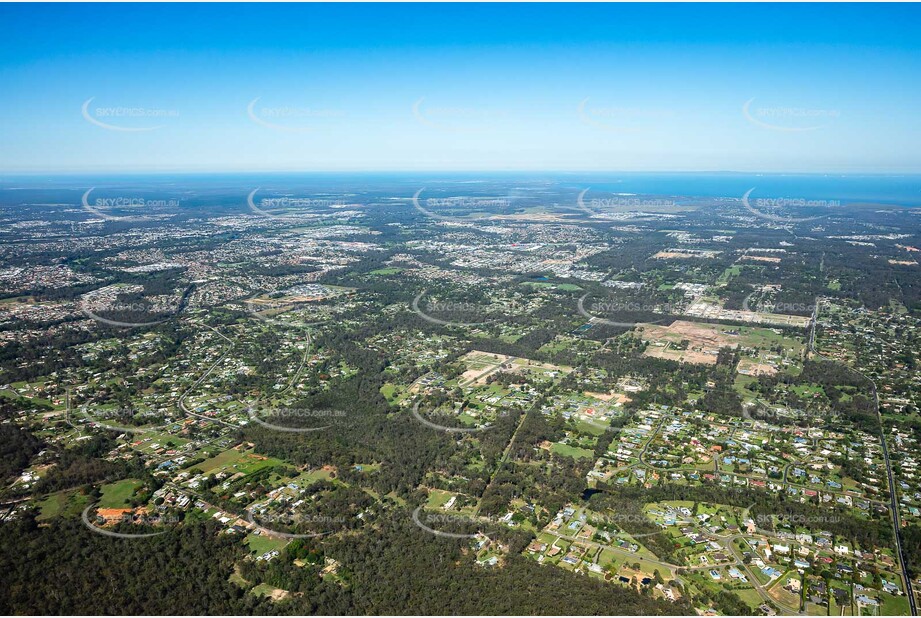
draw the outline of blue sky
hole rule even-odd
[[[921,12],[917,5],[442,5],[8,5],[0,5],[4,34],[0,39],[0,172],[81,172],[411,170],[642,170],[885,173],[921,172],[921,43],[916,31]]]

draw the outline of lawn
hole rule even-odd
[[[321,469],[316,469],[304,472],[303,472],[289,481],[289,482],[296,483],[301,489],[319,481],[332,481],[332,471]],[[335,480],[334,482],[339,483],[341,481]]]
[[[429,508],[440,509],[455,495],[453,493],[437,489],[430,489],[429,492],[427,505]]]
[[[904,596],[895,596],[881,591],[880,596],[882,603],[882,615],[909,615],[910,613],[908,598]]]
[[[395,397],[395,393],[397,389],[397,386],[393,384],[388,382],[383,385],[380,389],[381,393],[389,403],[393,403]]]
[[[387,267],[368,272],[370,275],[377,276],[388,276],[395,275],[401,273],[405,269],[393,267]]]
[[[754,588],[740,588],[732,591],[753,609],[765,602]]]
[[[242,455],[240,451],[234,449],[230,449],[220,453],[214,457],[198,464],[196,467],[207,473],[211,471],[228,465],[239,460]]]
[[[563,291],[580,291],[583,289],[579,286],[574,284],[568,283],[535,282],[525,282],[524,285],[533,287],[557,289]]]
[[[289,540],[273,538],[263,535],[258,535],[250,533],[245,540],[251,552],[258,556],[273,550],[280,550],[288,544]]]
[[[288,591],[276,588],[265,583],[260,583],[253,587],[250,591],[251,594],[258,596],[271,598],[273,600],[280,600],[288,596]]]
[[[143,483],[136,479],[126,479],[114,483],[103,485],[101,490],[102,494],[99,503],[100,508],[125,508],[129,506],[132,498],[137,490],[143,487]]]
[[[577,428],[580,433],[596,436],[602,435],[610,424],[610,421],[604,421],[603,424],[599,425],[589,422],[584,419],[577,419],[576,424]]]
[[[247,475],[253,474],[266,468],[278,467],[284,465],[284,462],[278,459],[255,454],[251,452],[246,452],[241,458],[232,468]]]
[[[554,443],[551,448],[551,451],[559,455],[565,456],[577,459],[584,458],[594,458],[594,453],[592,450],[584,449],[563,444],[558,443]]]
[[[74,491],[51,494],[41,501],[37,503],[40,513],[36,518],[39,522],[59,516],[66,517],[77,517],[89,503],[89,498],[84,494]]]
[[[717,284],[725,284],[729,282],[732,277],[737,277],[741,274],[743,266],[735,265],[726,269],[720,276],[716,281]]]

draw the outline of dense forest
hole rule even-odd
[[[212,523],[185,525],[153,538],[118,541],[91,533],[77,520],[55,520],[39,527],[31,518],[0,526],[0,570],[4,575],[4,585],[0,589],[0,611],[10,614],[284,614],[289,615],[324,614],[504,614],[609,615],[688,614],[691,607],[652,599],[631,590],[535,563],[521,556],[510,556],[504,568],[487,570],[477,566],[457,541],[438,539],[416,528],[405,511],[402,516],[382,520],[374,534],[342,536],[315,546],[292,543],[283,559],[265,565],[243,560],[246,553],[234,536],[223,534]],[[247,593],[247,589],[260,582],[293,591],[288,599],[275,604]],[[325,554],[341,562],[342,584],[319,578],[316,562]],[[244,587],[230,582],[236,564],[241,564]],[[306,567],[296,567],[291,561],[297,556],[309,560]]]

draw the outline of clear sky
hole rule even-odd
[[[111,5],[18,5],[0,4],[0,172],[34,172],[375,170],[688,170],[790,172],[921,172],[921,8],[917,5],[552,5]]]

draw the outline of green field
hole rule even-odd
[[[563,291],[580,291],[583,289],[579,286],[574,284],[566,283],[538,282],[535,282],[525,282],[524,285],[541,288],[546,288],[557,289]]]
[[[301,473],[291,481],[299,485],[299,486],[304,487],[318,481],[331,480],[332,478],[332,474],[329,470],[317,469]]]
[[[137,490],[143,487],[143,483],[136,479],[127,479],[102,486],[102,494],[98,504],[102,508],[122,508],[130,506],[130,502]]]
[[[244,539],[252,553],[258,556],[273,550],[280,550],[288,544],[289,540],[272,538],[262,535],[250,534]]]
[[[218,468],[231,464],[239,460],[242,455],[241,452],[233,449],[229,449],[220,453],[214,457],[198,464],[196,467],[207,473]]]
[[[565,456],[577,459],[582,458],[593,458],[595,453],[591,450],[580,448],[558,443],[554,443],[551,448],[551,451],[559,455]]]
[[[89,496],[75,491],[69,491],[52,494],[36,504],[41,513],[35,518],[39,521],[43,521],[55,517],[77,517],[89,503]]]
[[[453,493],[437,489],[430,489],[428,493],[428,498],[427,507],[435,509],[441,509],[454,495]]]
[[[266,597],[270,597],[279,590],[281,590],[269,585],[265,583],[260,583],[253,587],[250,591],[251,594],[258,596]]]
[[[250,451],[240,451],[233,449],[229,449],[195,466],[206,473],[212,473],[220,469],[229,472],[241,472],[248,475],[263,469],[283,465],[282,461],[274,458],[262,456]]]
[[[727,268],[720,276],[716,281],[717,284],[724,284],[728,283],[731,279],[740,275],[744,267],[740,265],[734,265]]]
[[[387,267],[368,272],[370,275],[377,276],[388,276],[395,275],[401,273],[405,269],[393,267]]]
[[[380,389],[381,394],[387,399],[389,403],[393,403],[396,390],[397,386],[391,383],[385,383]]]

